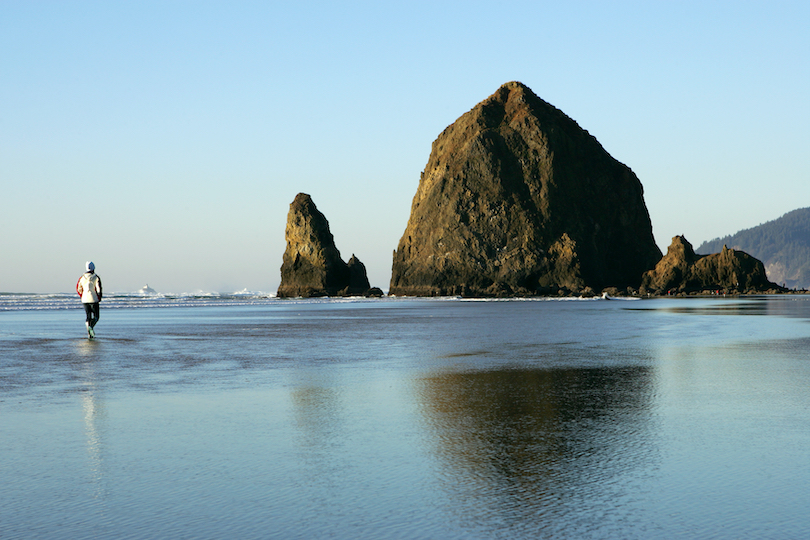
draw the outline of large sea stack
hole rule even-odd
[[[290,206],[285,233],[287,244],[281,269],[281,283],[277,293],[277,297],[299,297],[340,296],[372,294],[364,265],[353,255],[348,264],[342,260],[325,216],[318,210],[309,194],[299,193]]]
[[[653,269],[644,274],[641,289],[642,293],[655,294],[703,294],[720,292],[733,294],[742,293],[783,292],[784,289],[768,280],[763,263],[747,253],[724,246],[720,252],[708,255],[700,255],[695,253],[691,244],[682,236],[674,236],[666,254]]]
[[[457,294],[468,296],[503,296],[544,294],[591,289],[638,287],[643,273],[652,268],[662,256],[654,240],[640,182],[630,169],[610,156],[595,138],[559,110],[537,97],[526,85],[511,81],[444,130],[433,144],[431,154],[414,198],[408,225],[394,253],[390,294],[426,296]]]

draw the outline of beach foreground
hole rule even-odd
[[[79,309],[0,309],[0,473],[2,480],[0,537],[6,538],[670,538],[800,538],[810,536],[804,493],[810,478],[810,392],[810,324],[810,297],[782,296],[726,299],[583,300],[579,299],[486,301],[439,299],[210,301],[187,306],[157,301],[140,308],[125,303],[103,310],[95,341],[85,339],[83,313]]]

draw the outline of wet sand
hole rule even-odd
[[[86,340],[80,310],[0,312],[0,465],[3,482],[0,534],[3,538],[129,537],[244,538],[539,538],[778,538],[807,536],[810,524],[802,503],[810,469],[804,453],[809,443],[810,328],[806,300],[767,299],[662,299],[646,301],[523,301],[501,302],[429,301],[270,302],[250,306],[160,307],[103,310],[96,341]]]

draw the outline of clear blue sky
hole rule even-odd
[[[278,288],[287,210],[297,192],[307,192],[326,216],[345,261],[354,253],[366,264],[371,283],[387,291],[393,252],[407,223],[411,202],[433,141],[444,128],[507,81],[520,80],[592,133],[612,156],[631,167],[642,182],[657,241],[664,252],[672,236],[683,233],[693,245],[774,219],[795,208],[810,207],[810,2],[558,2],[236,2],[191,1],[85,2],[6,0],[0,4],[0,292],[70,292],[88,259],[93,259],[108,291],[135,291],[146,283],[161,292],[256,290],[272,292]]]

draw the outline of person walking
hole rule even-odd
[[[86,262],[86,272],[79,279],[76,286],[76,290],[80,297],[86,313],[86,325],[89,339],[95,338],[94,327],[99,319],[99,303],[102,298],[102,285],[100,277],[95,274],[95,264],[91,261]]]

